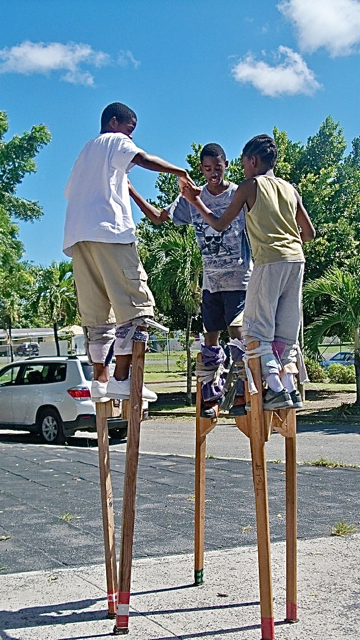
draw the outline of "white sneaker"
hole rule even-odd
[[[93,380],[91,384],[91,398],[93,402],[107,402],[111,399],[107,395],[107,390],[108,382],[102,382],[97,380]]]
[[[107,388],[107,394],[110,398],[121,399],[126,399],[130,398],[130,382],[131,378],[129,376],[126,380],[120,381],[117,380],[111,376]],[[155,402],[157,399],[157,394],[152,391],[143,384],[142,393],[142,398],[151,402]]]

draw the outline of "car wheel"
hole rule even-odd
[[[113,429],[109,431],[109,435],[110,439],[118,440],[122,440],[126,437],[127,433],[127,426],[120,429]]]
[[[39,431],[40,436],[43,441],[48,444],[64,444],[66,440],[63,429],[62,421],[58,413],[55,409],[49,408],[41,412],[38,419]]]

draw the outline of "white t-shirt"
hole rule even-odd
[[[68,201],[65,224],[63,251],[68,256],[72,256],[72,246],[80,241],[89,241],[127,244],[135,241],[135,226],[132,216],[127,179],[127,173],[130,169],[129,165],[136,154],[142,151],[132,141],[129,137],[121,133],[104,133],[87,143],[77,159],[74,166],[65,191],[65,196]]]

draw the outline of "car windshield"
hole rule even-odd
[[[85,379],[88,381],[92,381],[93,379],[93,367],[91,364],[82,362],[81,364]]]

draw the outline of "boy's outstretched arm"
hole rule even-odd
[[[297,201],[296,221],[301,229],[300,235],[302,242],[306,242],[314,239],[316,234],[315,230],[312,224],[309,216],[303,204],[299,194],[295,189],[295,193]]]
[[[218,231],[221,231],[227,228],[232,221],[240,212],[244,204],[248,204],[249,208],[253,205],[254,193],[256,194],[256,181],[252,180],[244,180],[238,187],[229,206],[221,216],[220,218],[215,217],[211,211],[202,201],[199,196],[196,189],[194,189],[190,184],[182,188],[182,194],[197,210],[205,221],[213,228]]]
[[[150,221],[157,225],[169,220],[169,218],[166,210],[159,210],[155,207],[146,201],[135,189],[128,179],[129,192],[132,198],[140,209],[146,216]]]
[[[159,157],[145,153],[143,151],[136,154],[131,162],[146,169],[153,171],[169,173],[173,174],[181,178],[185,179],[187,183],[194,184],[190,177],[185,169],[180,168],[166,161]]]

